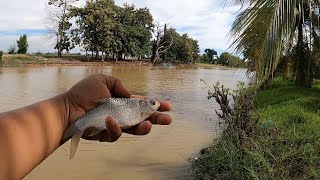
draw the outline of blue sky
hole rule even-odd
[[[29,36],[35,36],[39,35],[46,34],[47,30],[43,29],[18,29],[14,30],[0,30],[0,37],[3,36],[10,36],[26,34]]]
[[[208,48],[212,48],[216,50],[220,53],[224,51],[229,51],[230,39],[227,35],[236,13],[240,7],[227,4],[223,4],[224,0],[161,0],[157,1],[153,0],[115,0],[118,5],[125,3],[133,4],[137,7],[148,7],[156,20],[162,23],[168,23],[171,27],[176,28],[179,33],[187,33],[192,37],[198,40],[201,50]],[[28,36],[30,52],[54,52],[54,39],[50,39],[46,36],[46,32],[44,24],[45,12],[45,5],[48,0],[11,0],[2,2],[0,9],[0,50],[6,51],[10,45],[15,44],[20,35],[26,33]],[[80,0],[79,5],[83,5],[86,0]],[[81,48],[77,48],[72,51],[77,52]]]

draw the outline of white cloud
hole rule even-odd
[[[155,19],[163,23],[168,23],[175,28],[181,33],[187,33],[194,38],[199,40],[200,48],[213,48],[219,50],[226,50],[229,44],[228,45],[229,38],[226,36],[230,29],[230,26],[235,17],[234,13],[240,8],[233,6],[227,5],[224,7],[223,0],[162,0],[158,1],[150,0],[116,0],[116,4],[120,5],[126,2],[130,4],[133,4],[137,7],[148,7],[153,15]],[[0,9],[0,31],[12,31],[22,29],[44,29],[43,20],[45,16],[44,8],[47,0],[12,0],[2,2]],[[30,36],[29,38],[30,50],[35,51],[39,50],[44,52],[53,51],[53,46],[47,42],[47,40],[43,38],[40,36]],[[0,49],[7,49],[10,44],[15,43],[19,36],[0,35]],[[85,0],[81,0],[79,4],[84,4]]]

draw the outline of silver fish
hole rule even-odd
[[[70,155],[70,159],[72,159],[78,147],[79,142],[82,135],[84,131],[88,128],[93,128],[98,129],[88,136],[93,136],[99,133],[107,128],[105,123],[105,119],[109,116],[113,118],[121,129],[126,129],[138,124],[145,120],[160,107],[160,103],[157,101],[149,99],[125,98],[108,98],[100,100],[99,99],[100,105],[88,112],[83,116],[78,119],[75,124],[71,125],[63,134],[62,141],[67,140],[71,137]]]

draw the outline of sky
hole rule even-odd
[[[115,0],[116,4],[121,5],[124,3],[133,4],[139,8],[145,7],[149,8],[155,20],[161,23],[168,23],[170,27],[174,28],[180,33],[186,33],[193,38],[198,40],[202,52],[207,48],[215,49],[219,54],[225,51],[232,52],[232,49],[228,48],[231,42],[228,33],[235,18],[236,14],[240,7],[239,6],[235,6],[230,3],[224,4],[225,0],[138,0]],[[2,2],[0,8],[0,50],[6,51],[10,45],[16,44],[16,40],[24,33],[28,34],[29,52],[33,53],[38,52],[54,52],[54,40],[46,36],[46,30],[44,24],[44,20],[46,16],[44,8],[48,1],[48,0],[12,0]],[[77,48],[71,51],[74,52],[79,52],[81,48]],[[85,0],[80,0],[80,4],[85,4]]]

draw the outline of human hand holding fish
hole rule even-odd
[[[153,124],[168,125],[173,121],[169,115],[158,112],[159,111],[169,111],[173,108],[170,103],[163,101],[157,101],[149,99],[146,99],[142,96],[131,95],[130,91],[122,84],[120,80],[114,77],[99,74],[90,76],[84,79],[75,85],[66,93],[69,100],[69,109],[68,128],[65,132],[62,138],[62,143],[66,142],[69,138],[72,138],[70,153],[70,158],[72,158],[77,148],[80,138],[81,137],[87,140],[98,140],[102,142],[114,142],[121,136],[122,132],[138,135],[145,135],[149,133]]]

